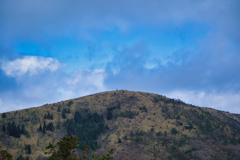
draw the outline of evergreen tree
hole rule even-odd
[[[18,160],[24,160],[24,159],[21,154],[17,159]]]
[[[31,146],[29,145],[25,145],[26,154],[31,154]]]
[[[56,128],[58,129],[61,129],[60,124],[60,122],[59,121]]]
[[[47,117],[45,113],[44,115],[44,119],[47,119]]]
[[[73,101],[69,101],[67,105],[69,108],[73,103]]]
[[[82,118],[81,114],[77,111],[76,110],[74,117],[74,119],[75,123],[80,124],[82,123]]]
[[[118,143],[122,143],[121,139],[119,137]]]
[[[50,119],[53,120],[54,119],[53,114],[51,114]]]
[[[56,143],[58,144],[54,146],[50,143],[49,144],[45,149],[50,151],[44,153],[47,154],[51,154],[51,157],[47,160],[59,160],[57,159],[66,160],[85,160],[90,158],[89,156],[83,155],[82,154],[82,158],[77,158],[75,153],[75,149],[79,147],[78,146],[80,143],[78,138],[76,137],[71,136],[69,137],[63,137],[61,141]],[[104,155],[101,157],[96,157],[95,155],[91,155],[94,160],[108,160],[113,159],[113,157],[109,156],[113,154],[113,150],[112,148],[110,152],[109,150],[109,154]],[[82,150],[84,154],[88,153],[90,149],[90,147],[86,145],[83,145]],[[56,148],[58,145],[58,150],[56,150]]]
[[[29,144],[28,149],[28,154],[31,154],[31,146]]]
[[[71,113],[70,108],[68,108],[67,113]]]
[[[62,118],[65,119],[66,119],[66,115],[65,112],[62,112]]]
[[[2,118],[6,118],[6,113],[3,113]]]
[[[3,123],[2,130],[5,134],[6,129],[4,124]]]
[[[18,124],[18,131],[20,134],[20,128]]]
[[[61,106],[58,106],[58,110],[56,111],[61,112],[60,107]]]
[[[134,135],[132,131],[131,132],[130,136],[133,137]]]
[[[44,126],[43,128],[43,134],[47,133],[46,132],[46,128]]]
[[[46,130],[48,130],[53,131],[54,129],[53,123],[51,122],[47,125]]]
[[[51,116],[49,112],[48,111],[47,119],[51,119]]]
[[[62,112],[67,113],[67,111],[65,107]]]
[[[44,121],[43,132],[44,135],[46,132],[46,125]]]
[[[10,122],[8,122],[7,126],[7,130],[9,134],[12,127]]]
[[[9,135],[15,137],[16,138],[20,138],[20,133],[17,127],[14,122],[11,124],[10,132],[9,130]]]
[[[46,128],[46,124],[44,120],[44,124],[43,128],[47,129]]]
[[[14,160],[13,156],[6,150],[2,150],[2,146],[0,144],[0,160]]]
[[[108,111],[107,114],[107,120],[111,120],[113,117],[112,113],[110,112],[112,111]]]
[[[40,123],[39,131],[41,131],[42,133],[42,130],[43,132],[42,127]]]
[[[26,130],[24,125],[22,125],[20,132],[20,134],[25,134]]]
[[[20,128],[18,124],[18,128],[17,126],[15,136],[17,138],[20,138]]]

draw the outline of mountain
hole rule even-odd
[[[209,108],[199,107],[182,102],[181,100],[171,99],[164,96],[150,93],[121,90],[113,91],[99,93],[56,103],[48,104],[38,107],[10,112],[0,114],[0,144],[17,159],[21,155],[30,159],[46,159],[46,155],[44,155],[45,148],[49,142],[55,144],[64,136],[68,136],[73,135],[79,137],[80,143],[79,148],[86,143],[93,149],[90,151],[96,155],[102,155],[108,152],[112,147],[114,150],[114,160],[138,159],[142,160],[159,159],[215,159],[219,160],[224,159],[239,159],[240,155],[240,115],[216,110]],[[76,152],[81,153],[80,148]]]

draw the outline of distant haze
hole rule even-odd
[[[12,1],[0,0],[0,113],[32,107],[78,97],[99,92],[121,89],[154,93],[181,100],[188,103],[204,107],[209,107],[234,113],[240,113],[240,25],[239,17],[240,13],[240,0],[204,0],[200,1],[184,0],[153,0],[149,1],[137,0],[105,0],[101,1],[97,0],[86,1],[80,0],[65,1],[61,0],[42,1],[20,0]]]

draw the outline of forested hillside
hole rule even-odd
[[[199,107],[185,103],[180,100],[170,99],[164,96],[150,93],[128,91],[124,90],[118,90],[116,91],[104,92],[52,104],[48,104],[38,107],[21,110],[0,114],[0,145],[16,158],[23,157],[36,160],[48,159],[44,154],[45,148],[49,142],[55,144],[64,136],[68,137],[72,135],[77,136],[80,141],[79,149],[77,150],[78,154],[82,154],[80,148],[84,145],[91,146],[91,153],[98,155],[102,155],[108,152],[112,147],[114,150],[113,158],[117,160],[124,159],[142,159],[140,160],[158,159],[239,159],[240,155],[240,115],[216,110],[209,108]]]

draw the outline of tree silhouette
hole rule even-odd
[[[17,159],[18,160],[24,160],[24,159],[21,154]]]
[[[29,145],[25,145],[25,149],[27,154],[31,154],[31,146]]]
[[[58,106],[58,110],[56,111],[61,112],[60,106]]]
[[[77,148],[80,143],[78,138],[73,136],[67,137],[64,136],[61,140],[62,141],[57,142],[57,145],[54,146],[53,144],[49,143],[49,145],[45,149],[50,151],[44,153],[47,154],[51,154],[50,158],[47,159],[50,160],[60,160],[58,159],[65,160],[86,160],[91,158],[85,155],[81,155],[83,156],[79,158],[77,158],[75,151],[76,147]],[[104,155],[101,157],[97,157],[94,155],[92,155],[92,159],[97,160],[109,160],[113,158],[109,155],[112,154],[113,154],[113,148],[110,152],[109,150],[109,154]],[[83,145],[82,150],[84,153],[85,154],[90,151],[90,147],[86,145]],[[58,145],[58,150],[56,150],[56,148]]]
[[[2,130],[5,134],[6,128],[4,124],[3,123]]]
[[[119,137],[118,143],[122,143],[121,139]]]
[[[40,123],[39,131],[43,132],[42,131],[42,127]]]
[[[6,113],[3,113],[2,118],[6,118]]]
[[[108,111],[107,114],[107,120],[111,120],[113,117],[112,113],[110,112],[112,111]]]

